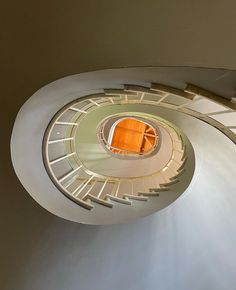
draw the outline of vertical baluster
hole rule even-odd
[[[119,190],[121,182],[120,180],[119,180],[115,194],[115,197],[119,196],[118,195]]]

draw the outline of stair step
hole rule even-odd
[[[194,95],[186,92],[184,92],[180,89],[172,87],[167,86],[162,84],[152,83],[151,86],[151,90],[158,91],[166,93],[173,95],[180,96],[187,99],[192,100],[194,99]]]
[[[128,91],[130,92],[125,91],[122,89],[104,89],[105,96],[106,95],[132,95],[136,96],[137,94],[136,92]]]
[[[100,204],[111,208],[113,207],[113,203],[111,203],[102,199],[100,199],[90,194],[89,193],[86,197],[87,200],[87,198],[90,199],[92,201]]]
[[[182,170],[184,167],[187,161],[187,157],[186,157],[181,165],[177,170],[178,172]]]
[[[137,194],[145,197],[159,196],[159,193],[157,192],[140,192]]]
[[[164,184],[160,184],[160,187],[164,188],[175,184],[179,182],[181,182],[176,178],[172,181]]]
[[[142,94],[143,92],[152,94],[156,95],[156,93],[150,90],[150,88],[142,86],[136,85],[124,85],[124,90],[127,91],[131,92],[135,92],[136,94],[141,92]]]
[[[170,190],[171,189],[167,187],[164,187],[160,188],[150,188],[149,191],[152,192],[162,192]]]
[[[81,206],[89,210],[93,209],[94,207],[92,204],[87,201],[84,201],[80,199],[74,198],[75,197],[71,198],[73,196],[70,196],[68,195],[70,199],[71,199]]]
[[[124,194],[124,197],[126,197],[130,199],[141,201],[148,201],[148,198],[143,196],[139,196],[127,194]]]
[[[184,145],[183,152],[183,157],[182,155],[181,161],[183,161],[186,157],[186,145]]]
[[[178,174],[170,178],[171,181],[176,179],[182,175],[185,171],[185,169],[182,169]]]
[[[107,194],[106,197],[107,198],[113,201],[119,202],[127,205],[131,205],[132,203],[130,200],[122,198],[117,197]]]

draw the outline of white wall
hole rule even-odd
[[[5,263],[3,289],[38,290],[44,289],[71,290],[109,289],[150,290],[158,289],[173,290],[210,290],[234,290],[236,281],[235,274],[236,263],[235,252],[236,229],[235,224],[236,215],[235,178],[235,166],[236,162],[235,145],[218,131],[214,129],[209,130],[209,125],[202,123],[198,126],[195,122],[181,122],[179,118],[178,123],[192,142],[198,156],[197,163],[197,174],[193,182],[194,191],[190,187],[182,197],[172,206],[158,213],[130,224],[110,226],[84,226],[61,220],[42,211],[26,200],[22,207],[16,207],[14,200],[18,200],[17,196],[12,199],[11,206],[19,211],[13,215],[7,215],[7,208],[4,212],[8,218],[8,222],[4,227],[3,241],[12,241],[6,244],[3,256]],[[14,277],[10,278],[13,271]]]

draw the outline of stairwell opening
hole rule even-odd
[[[113,155],[117,156],[117,158],[143,158],[148,157],[158,150],[161,138],[159,129],[157,127],[154,123],[147,119],[139,117],[129,116],[122,116],[113,116],[103,121],[100,125],[98,131],[98,138],[101,144]]]
[[[108,140],[109,145],[110,143],[110,150],[115,153],[124,155],[131,154],[137,154],[141,155],[143,154],[147,154],[153,150],[156,145],[158,141],[158,134],[153,126],[152,126],[146,122],[139,120],[135,118],[126,117],[121,119],[114,123],[110,130]]]

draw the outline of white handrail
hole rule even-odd
[[[81,184],[73,191],[72,195],[78,196],[92,180],[95,180],[83,198],[84,199],[89,195],[96,182],[95,178],[103,180],[103,184],[96,198],[100,198],[108,182],[109,178],[105,176],[98,175],[88,171],[80,160],[76,167],[72,167],[71,171],[59,178],[58,179],[50,166],[70,157],[77,157],[75,151],[52,160],[49,160],[48,150],[52,150],[47,145],[54,144],[61,146],[67,146],[66,143],[73,147],[75,132],[84,116],[99,107],[109,104],[113,105],[118,104],[147,104],[170,109],[175,110],[199,119],[207,123],[216,128],[228,137],[236,144],[236,135],[232,130],[236,129],[236,124],[225,125],[213,118],[217,115],[235,112],[236,108],[236,104],[219,96],[189,84],[185,90],[181,90],[162,85],[154,84],[150,89],[141,87],[126,86],[125,91],[119,90],[107,90],[100,100],[97,96],[88,96],[86,99],[75,101],[72,105],[68,105],[64,111],[60,111],[52,121],[47,134],[45,136],[45,145],[44,156],[45,164],[49,174],[61,191],[65,190],[68,197],[68,191],[67,186],[63,190],[63,181],[72,176],[80,169],[90,177]],[[173,176],[169,180],[179,177],[184,171],[184,167],[187,160],[185,146],[182,137],[176,129],[172,128],[180,140],[176,140],[172,135],[173,147],[173,151],[182,154],[182,160],[177,160],[172,156],[167,165],[158,172],[149,176],[141,177],[144,183],[146,178],[153,177],[156,175],[161,175],[166,184],[168,181],[164,174],[165,170],[170,170]],[[204,114],[200,112],[189,109],[188,106],[205,98],[209,99],[224,106],[226,109]],[[65,138],[51,140],[50,138],[54,125],[60,125],[67,126],[68,133]],[[187,99],[186,103],[178,105],[166,101],[166,98],[173,95]],[[60,119],[64,113],[69,110],[75,112],[72,118],[67,121]],[[117,197],[119,193],[121,183],[124,178],[113,178],[114,182],[117,181],[117,187],[113,195]],[[112,147],[111,144],[108,144],[103,132],[101,129],[101,140],[110,148],[119,150],[124,152],[128,151],[118,148]],[[128,178],[131,183],[131,195],[134,195],[134,181],[139,178]],[[158,100],[151,100],[145,97],[149,95],[158,96]],[[177,173],[171,166],[172,162],[178,165]],[[82,104],[79,109],[75,107],[78,103]],[[177,144],[182,144],[182,150],[180,150]],[[85,203],[86,208],[91,207]],[[137,99],[132,98],[137,95]],[[170,127],[168,123],[165,127]],[[173,131],[168,133],[173,135]]]

